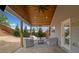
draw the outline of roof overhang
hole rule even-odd
[[[19,16],[20,20],[22,20],[27,23],[28,23],[33,26],[49,26],[51,23],[54,13],[55,13],[56,5],[47,5],[49,6],[45,8],[48,8],[46,10],[42,10],[45,12],[39,12],[39,7],[38,9],[39,5],[38,6],[36,5],[9,5],[6,7],[6,11],[7,9],[8,11],[16,16],[19,15],[17,16]],[[17,15],[16,15],[16,14],[17,14]]]

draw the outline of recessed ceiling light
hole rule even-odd
[[[48,19],[47,15],[46,18],[47,19]]]

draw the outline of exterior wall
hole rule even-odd
[[[71,52],[77,52],[75,53],[79,52],[79,17],[75,18],[74,17],[71,21],[71,27],[72,35],[71,36],[72,40],[72,44],[71,48],[72,48]]]
[[[71,51],[68,52],[79,52],[79,48],[78,47],[79,47],[79,42],[78,41],[79,41],[79,34],[78,33],[79,33],[79,25],[75,25],[77,21],[79,21],[79,6],[65,6],[63,5],[63,6],[60,5],[60,6],[57,6],[56,11],[55,11],[54,17],[53,16],[52,23],[51,24],[52,26],[55,25],[56,26],[56,36],[59,40],[58,41],[59,46],[61,46],[61,22],[67,19],[69,19],[70,18],[71,19],[71,41],[73,42],[71,44],[72,46],[71,46]],[[73,47],[73,45],[75,45],[75,47]],[[76,44],[73,43],[74,41]],[[74,25],[73,25],[73,22],[74,22]],[[76,48],[74,49],[74,48]],[[75,21],[75,22],[74,21]],[[79,22],[78,22],[79,23]],[[74,25],[75,25],[75,26]],[[52,35],[51,35],[52,36]]]
[[[3,36],[8,36],[10,34],[0,29],[0,37]]]

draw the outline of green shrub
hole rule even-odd
[[[23,37],[29,37],[30,35],[30,34],[27,29],[27,27],[25,27],[23,31]]]

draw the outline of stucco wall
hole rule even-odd
[[[79,26],[78,24],[76,28],[76,25],[74,28],[73,21],[74,23],[75,25],[77,20],[78,21],[79,21],[79,6],[63,6],[59,5],[61,6],[57,6],[54,16],[52,20],[52,21],[51,25],[53,26],[54,24],[56,27],[56,38],[57,36],[59,40],[59,44],[58,42],[59,46],[61,46],[61,22],[69,18],[71,19],[71,29],[72,33],[71,34],[71,39],[73,43],[74,42],[76,41],[77,44],[74,44],[77,45],[79,44]],[[71,47],[72,50],[70,51],[73,52],[75,51],[75,53],[77,49],[79,53],[79,48],[76,46],[75,47],[75,48],[74,50],[73,44],[72,42],[72,49]],[[74,21],[75,21],[76,22],[74,22]],[[78,22],[78,23],[79,23],[79,22]]]
[[[71,23],[71,29],[72,33],[71,37],[72,41],[72,46],[71,46],[72,48],[71,52],[79,52],[79,17],[75,17],[77,18],[72,18]]]

